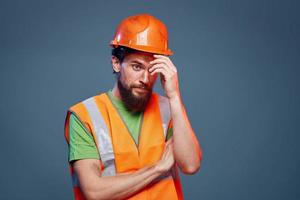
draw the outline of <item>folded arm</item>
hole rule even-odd
[[[100,167],[101,165],[101,161],[96,159],[88,159],[78,160],[73,163],[74,170],[78,177],[81,190],[87,199],[92,200],[102,200],[107,199],[111,200],[127,198],[135,194],[148,185],[155,179],[161,175],[167,173],[174,163],[173,150],[171,142],[168,142],[164,153],[159,161],[151,166],[147,166],[137,171],[130,173],[122,173],[115,176],[111,176],[105,177],[102,176]]]

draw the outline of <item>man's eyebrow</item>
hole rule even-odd
[[[144,64],[138,61],[134,60],[132,61],[130,62],[132,63],[134,63],[142,65]]]

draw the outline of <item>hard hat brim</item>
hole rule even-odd
[[[153,47],[141,45],[131,45],[119,43],[113,40],[112,40],[110,44],[110,46],[115,48],[119,46],[123,46],[140,51],[151,53],[164,55],[168,56],[173,55],[173,52],[169,49],[168,49],[165,51],[160,50]]]

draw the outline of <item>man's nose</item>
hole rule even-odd
[[[144,70],[144,72],[142,76],[141,81],[145,84],[149,84],[151,74],[150,76],[150,74],[148,70]]]

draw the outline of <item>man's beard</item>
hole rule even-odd
[[[148,87],[144,85],[137,85],[127,86],[123,84],[120,80],[120,76],[118,79],[118,89],[119,89],[122,100],[128,110],[135,112],[138,111],[144,111],[151,97],[152,93],[152,88]],[[141,96],[137,96],[133,94],[133,88],[140,88],[147,89],[148,91],[145,95]]]

